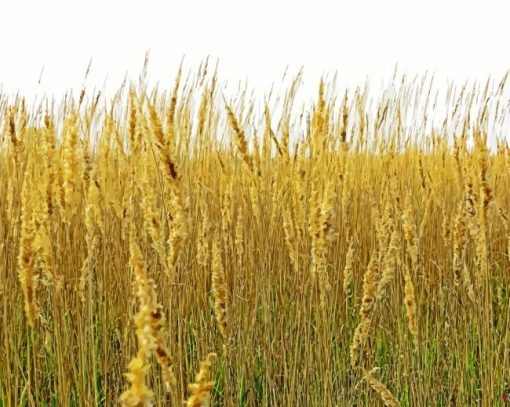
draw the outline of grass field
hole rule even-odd
[[[510,383],[510,219],[510,150],[504,128],[508,114],[504,81],[443,89],[444,97],[436,97],[429,79],[398,77],[376,96],[368,86],[338,91],[331,80],[320,82],[314,100],[302,106],[294,100],[302,79],[299,73],[289,87],[260,101],[242,87],[234,97],[223,93],[218,76],[204,65],[187,76],[179,74],[169,89],[149,88],[143,82],[124,85],[111,100],[87,89],[61,100],[29,104],[22,96],[0,97],[0,406],[151,406],[224,406],[503,406],[502,394]]]

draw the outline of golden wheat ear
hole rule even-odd
[[[213,361],[217,358],[215,353],[209,353],[204,361],[200,362],[200,368],[198,373],[196,374],[194,382],[188,385],[191,395],[184,404],[188,407],[209,407],[211,402],[211,392],[214,386],[215,382],[209,380],[210,373]]]

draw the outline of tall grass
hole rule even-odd
[[[0,406],[88,405],[217,405],[328,406],[336,405],[439,406],[496,405],[508,383],[510,339],[510,226],[510,148],[503,132],[508,115],[504,93],[505,81],[479,86],[443,89],[445,98],[434,98],[428,79],[396,78],[378,95],[366,87],[337,91],[334,82],[321,81],[314,101],[301,106],[294,101],[302,78],[299,73],[286,92],[256,101],[244,90],[227,99],[217,75],[204,66],[186,77],[179,74],[170,92],[140,84],[125,84],[111,101],[84,88],[77,99],[71,95],[59,102],[47,100],[30,107],[23,98],[0,95]]]

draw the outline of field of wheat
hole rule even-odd
[[[235,95],[225,94],[217,73],[204,64],[187,76],[182,71],[167,89],[149,87],[144,80],[124,84],[111,100],[87,89],[58,101],[47,99],[31,104],[21,96],[0,96],[0,406],[206,406],[498,406],[510,380],[510,192],[510,151],[504,125],[509,115],[504,95],[505,79],[471,86],[451,86],[436,95],[431,78],[394,77],[379,94],[368,86],[338,90],[334,79],[319,82],[314,100],[301,105],[295,101],[303,77],[298,73],[286,88],[261,100],[241,86]]]

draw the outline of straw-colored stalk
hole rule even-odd
[[[257,224],[260,224],[262,220],[262,216],[260,198],[260,190],[258,181],[254,179],[250,181],[249,190],[250,199],[251,203],[251,207],[253,212],[253,215]]]
[[[97,230],[101,230],[102,221],[101,206],[101,194],[99,188],[99,184],[97,181],[96,176],[93,171],[87,191],[85,209],[85,238],[87,249],[86,257],[82,265],[81,275],[78,284],[79,293],[82,303],[86,303],[85,291],[87,285],[91,283],[92,275],[92,271],[94,267],[96,255],[96,251],[99,244],[99,237]]]
[[[209,245],[209,236],[210,228],[209,211],[204,201],[201,201],[200,210],[202,222],[201,222],[199,235],[197,243],[197,263],[204,269],[208,267],[209,263],[210,252]]]
[[[299,152],[297,173],[291,178],[291,190],[293,191],[292,198],[292,210],[294,217],[296,227],[300,240],[305,236],[305,224],[306,202],[305,180],[306,172],[304,166],[304,156],[303,158],[304,147],[301,147]]]
[[[413,219],[413,215],[412,208],[411,199],[410,195],[406,195],[404,211],[402,217],[404,234],[406,242],[406,246],[407,252],[411,260],[412,269],[417,273],[419,269],[418,257],[419,249],[419,241],[417,233],[417,229]]]
[[[404,267],[404,281],[405,279],[404,294],[405,292],[404,300],[408,321],[408,327],[413,339],[413,341],[416,351],[418,348],[419,340],[418,336],[419,334],[418,327],[417,308],[414,287],[412,280],[411,274],[408,267]]]
[[[216,233],[215,236],[212,248],[212,292],[214,300],[214,310],[218,329],[223,340],[223,348],[224,356],[228,356],[228,295],[225,274],[221,256],[221,252],[218,235]]]
[[[226,175],[222,174],[221,184],[224,188],[221,194],[221,238],[223,242],[225,249],[229,250],[231,238],[231,230],[233,222],[233,212],[232,208],[233,204],[233,182],[228,179]]]
[[[353,239],[351,238],[346,256],[345,264],[343,272],[343,290],[345,295],[349,294],[350,287],[353,279],[353,268],[354,252],[354,248]]]
[[[382,267],[382,275],[379,288],[378,296],[381,298],[384,296],[387,286],[390,285],[394,278],[398,263],[400,251],[400,234],[397,228],[393,228],[390,239],[388,249],[386,254],[383,258]]]
[[[50,231],[51,220],[49,214],[48,202],[45,195],[47,184],[47,173],[42,176],[43,181],[40,185],[35,187],[35,198],[33,214],[35,231],[34,242],[34,250],[36,251],[37,263],[42,277],[41,282],[46,286],[54,285],[53,265],[52,242]]]
[[[360,354],[364,347],[368,336],[379,285],[380,273],[378,266],[378,254],[376,250],[372,254],[370,261],[364,276],[363,287],[363,296],[359,311],[360,321],[356,328],[350,350],[350,360],[353,367],[357,365]]]
[[[133,404],[123,404],[126,406],[151,405],[152,393],[147,391],[145,383],[145,375],[147,371],[147,359],[153,352],[161,368],[163,379],[167,391],[175,391],[177,382],[170,364],[170,357],[165,342],[164,328],[165,318],[162,307],[157,301],[156,288],[154,281],[148,277],[144,260],[138,244],[134,240],[134,234],[132,230],[130,240],[130,264],[132,268],[137,297],[139,301],[139,310],[135,318],[136,332],[138,343],[138,351],[137,355],[128,366],[130,371],[127,377],[132,387],[120,396],[123,403],[132,400]],[[150,404],[135,404],[144,402]]]
[[[167,257],[166,261],[167,265],[166,269],[171,282],[175,282],[177,265],[186,238],[188,234],[188,210],[189,206],[188,199],[185,198],[183,187],[174,156],[173,147],[168,137],[165,137],[160,119],[154,105],[149,102],[149,112],[151,129],[159,154],[159,162],[162,174],[171,196],[169,203],[170,207],[169,216],[171,220],[170,230],[167,241]]]
[[[165,273],[169,276],[169,272],[167,268],[167,255],[165,246],[164,227],[160,211],[157,204],[156,193],[153,188],[149,177],[150,168],[151,168],[148,160],[146,160],[139,183],[138,183],[141,194],[141,207],[143,212],[144,228],[148,233],[152,246],[157,254],[157,255]]]
[[[36,251],[34,247],[35,233],[35,229],[33,211],[33,202],[30,194],[32,185],[29,181],[31,176],[31,168],[30,162],[26,171],[22,188],[21,207],[21,225],[19,249],[18,260],[18,274],[22,289],[24,298],[25,315],[31,328],[34,328],[36,320],[39,314],[39,308],[36,299],[36,292],[39,278],[35,262],[36,258]]]
[[[464,203],[464,208],[461,206],[455,219],[454,225],[453,242],[453,261],[454,281],[457,288],[463,282],[464,286],[466,289],[468,297],[471,301],[475,300],[474,290],[469,272],[465,261],[465,257],[468,241],[468,229],[466,223],[466,203]]]
[[[476,254],[477,266],[475,274],[475,281],[477,289],[481,288],[483,283],[488,277],[488,266],[487,231],[487,220],[489,205],[493,202],[492,191],[488,179],[488,151],[485,142],[480,134],[476,139],[476,144],[479,173],[480,188],[478,201],[479,229],[476,239]]]
[[[503,224],[503,228],[506,234],[507,243],[506,252],[507,257],[510,259],[510,224],[508,221],[508,216],[506,212],[505,212],[503,208],[499,207],[498,213],[499,213],[501,219]]]
[[[245,163],[251,173],[259,175],[261,174],[257,173],[253,162],[253,158],[248,150],[248,144],[245,133],[241,128],[237,119],[234,113],[230,107],[226,104],[225,104],[228,120],[234,132],[235,140],[236,145],[244,163]]]
[[[283,226],[285,237],[285,241],[289,255],[289,256],[294,272],[298,273],[299,267],[299,256],[297,244],[298,243],[296,230],[289,207],[285,207],[283,210]]]
[[[64,219],[69,225],[72,217],[76,214],[79,201],[79,192],[77,175],[81,173],[80,166],[80,159],[78,153],[79,134],[78,117],[76,113],[72,113],[66,121],[64,134],[62,154],[62,160],[63,166],[62,170],[63,184],[64,206]]]
[[[245,244],[244,239],[244,231],[245,227],[244,220],[244,212],[241,210],[237,210],[237,218],[235,228],[235,240],[234,242],[236,250],[237,264],[241,267],[243,263],[244,247]]]
[[[318,278],[319,286],[320,306],[322,310],[325,307],[327,294],[331,287],[330,286],[327,267],[327,261],[328,243],[337,238],[333,226],[334,213],[333,209],[336,196],[331,182],[327,183],[321,204],[320,194],[315,181],[310,198],[310,219],[309,232],[312,242],[311,254],[312,256],[312,268],[313,276]]]

